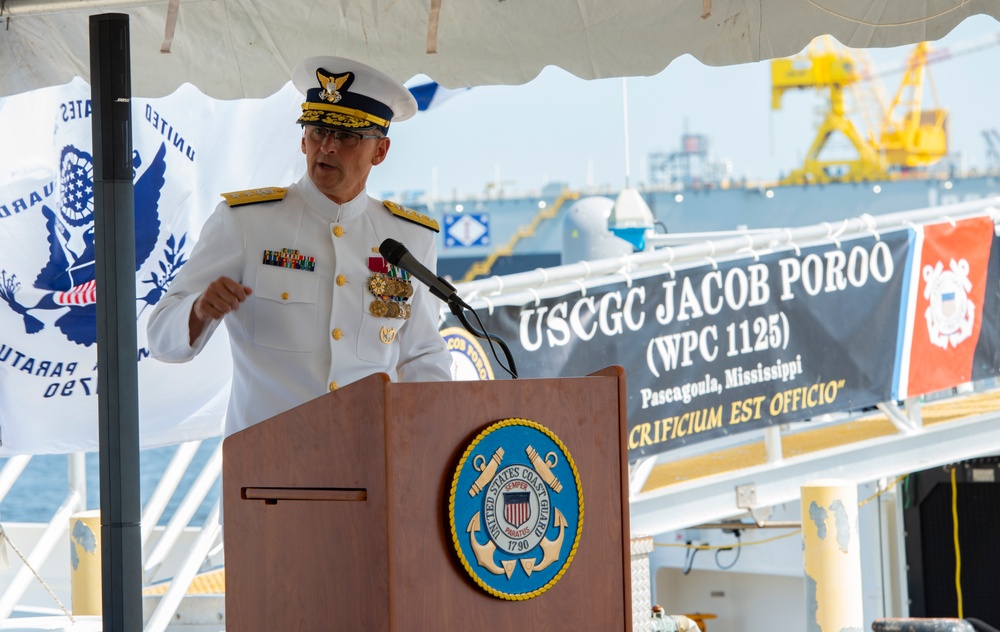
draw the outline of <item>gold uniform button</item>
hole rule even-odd
[[[342,337],[342,332],[343,331],[338,328],[337,328],[332,331],[332,338],[335,340],[340,340]]]
[[[347,280],[345,275],[338,275],[336,278],[336,283],[338,286],[342,286],[346,284]]]
[[[329,388],[331,392],[337,390],[339,387],[336,381],[329,383]]]
[[[283,292],[281,295],[282,300],[288,300],[289,296],[290,295],[286,292]]]
[[[344,229],[340,226],[335,226],[333,230],[333,234],[337,237],[341,237],[344,233]]]

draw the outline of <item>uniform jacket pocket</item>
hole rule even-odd
[[[270,266],[258,266],[254,289],[255,303],[254,328],[254,343],[276,349],[297,352],[310,351],[314,347],[317,329],[317,305],[319,277],[315,273]]]

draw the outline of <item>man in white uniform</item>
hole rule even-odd
[[[373,68],[344,58],[320,57],[305,60],[293,72],[293,82],[307,96],[298,123],[303,125],[301,145],[307,164],[306,174],[287,189],[272,187],[228,194],[206,223],[190,258],[148,320],[148,333],[151,355],[166,362],[185,362],[199,353],[222,319],[226,321],[234,362],[234,376],[226,424],[226,436],[376,372],[387,372],[393,381],[450,381],[451,357],[437,329],[439,304],[427,289],[378,255],[378,246],[388,237],[403,243],[430,270],[436,269],[435,220],[366,195],[366,181],[371,168],[385,160],[391,142],[386,136],[390,122],[404,120],[416,113],[416,101],[402,85]]]

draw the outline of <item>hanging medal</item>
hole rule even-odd
[[[411,307],[407,301],[413,294],[413,287],[409,277],[409,273],[398,267],[390,264],[382,257],[370,256],[368,260],[368,268],[373,274],[369,277],[367,287],[373,297],[368,307],[369,312],[376,317],[396,318],[405,320],[409,318],[411,313]]]

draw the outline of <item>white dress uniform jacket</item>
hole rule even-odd
[[[204,226],[190,257],[148,319],[149,348],[154,358],[169,362],[185,362],[199,353],[220,322],[214,320],[191,346],[188,321],[194,303],[210,282],[225,275],[254,289],[244,304],[224,317],[232,349],[234,373],[226,423],[226,436],[371,374],[385,371],[393,381],[450,381],[452,360],[438,329],[439,302],[415,279],[409,319],[373,316],[368,307],[376,297],[368,290],[369,257],[380,258],[376,248],[388,237],[403,243],[429,270],[437,267],[434,233],[426,227],[393,215],[385,206],[362,191],[355,199],[340,206],[321,194],[307,174],[289,188],[283,200],[233,207],[221,202]],[[262,264],[265,250],[280,251],[286,247],[316,261],[312,271]]]

